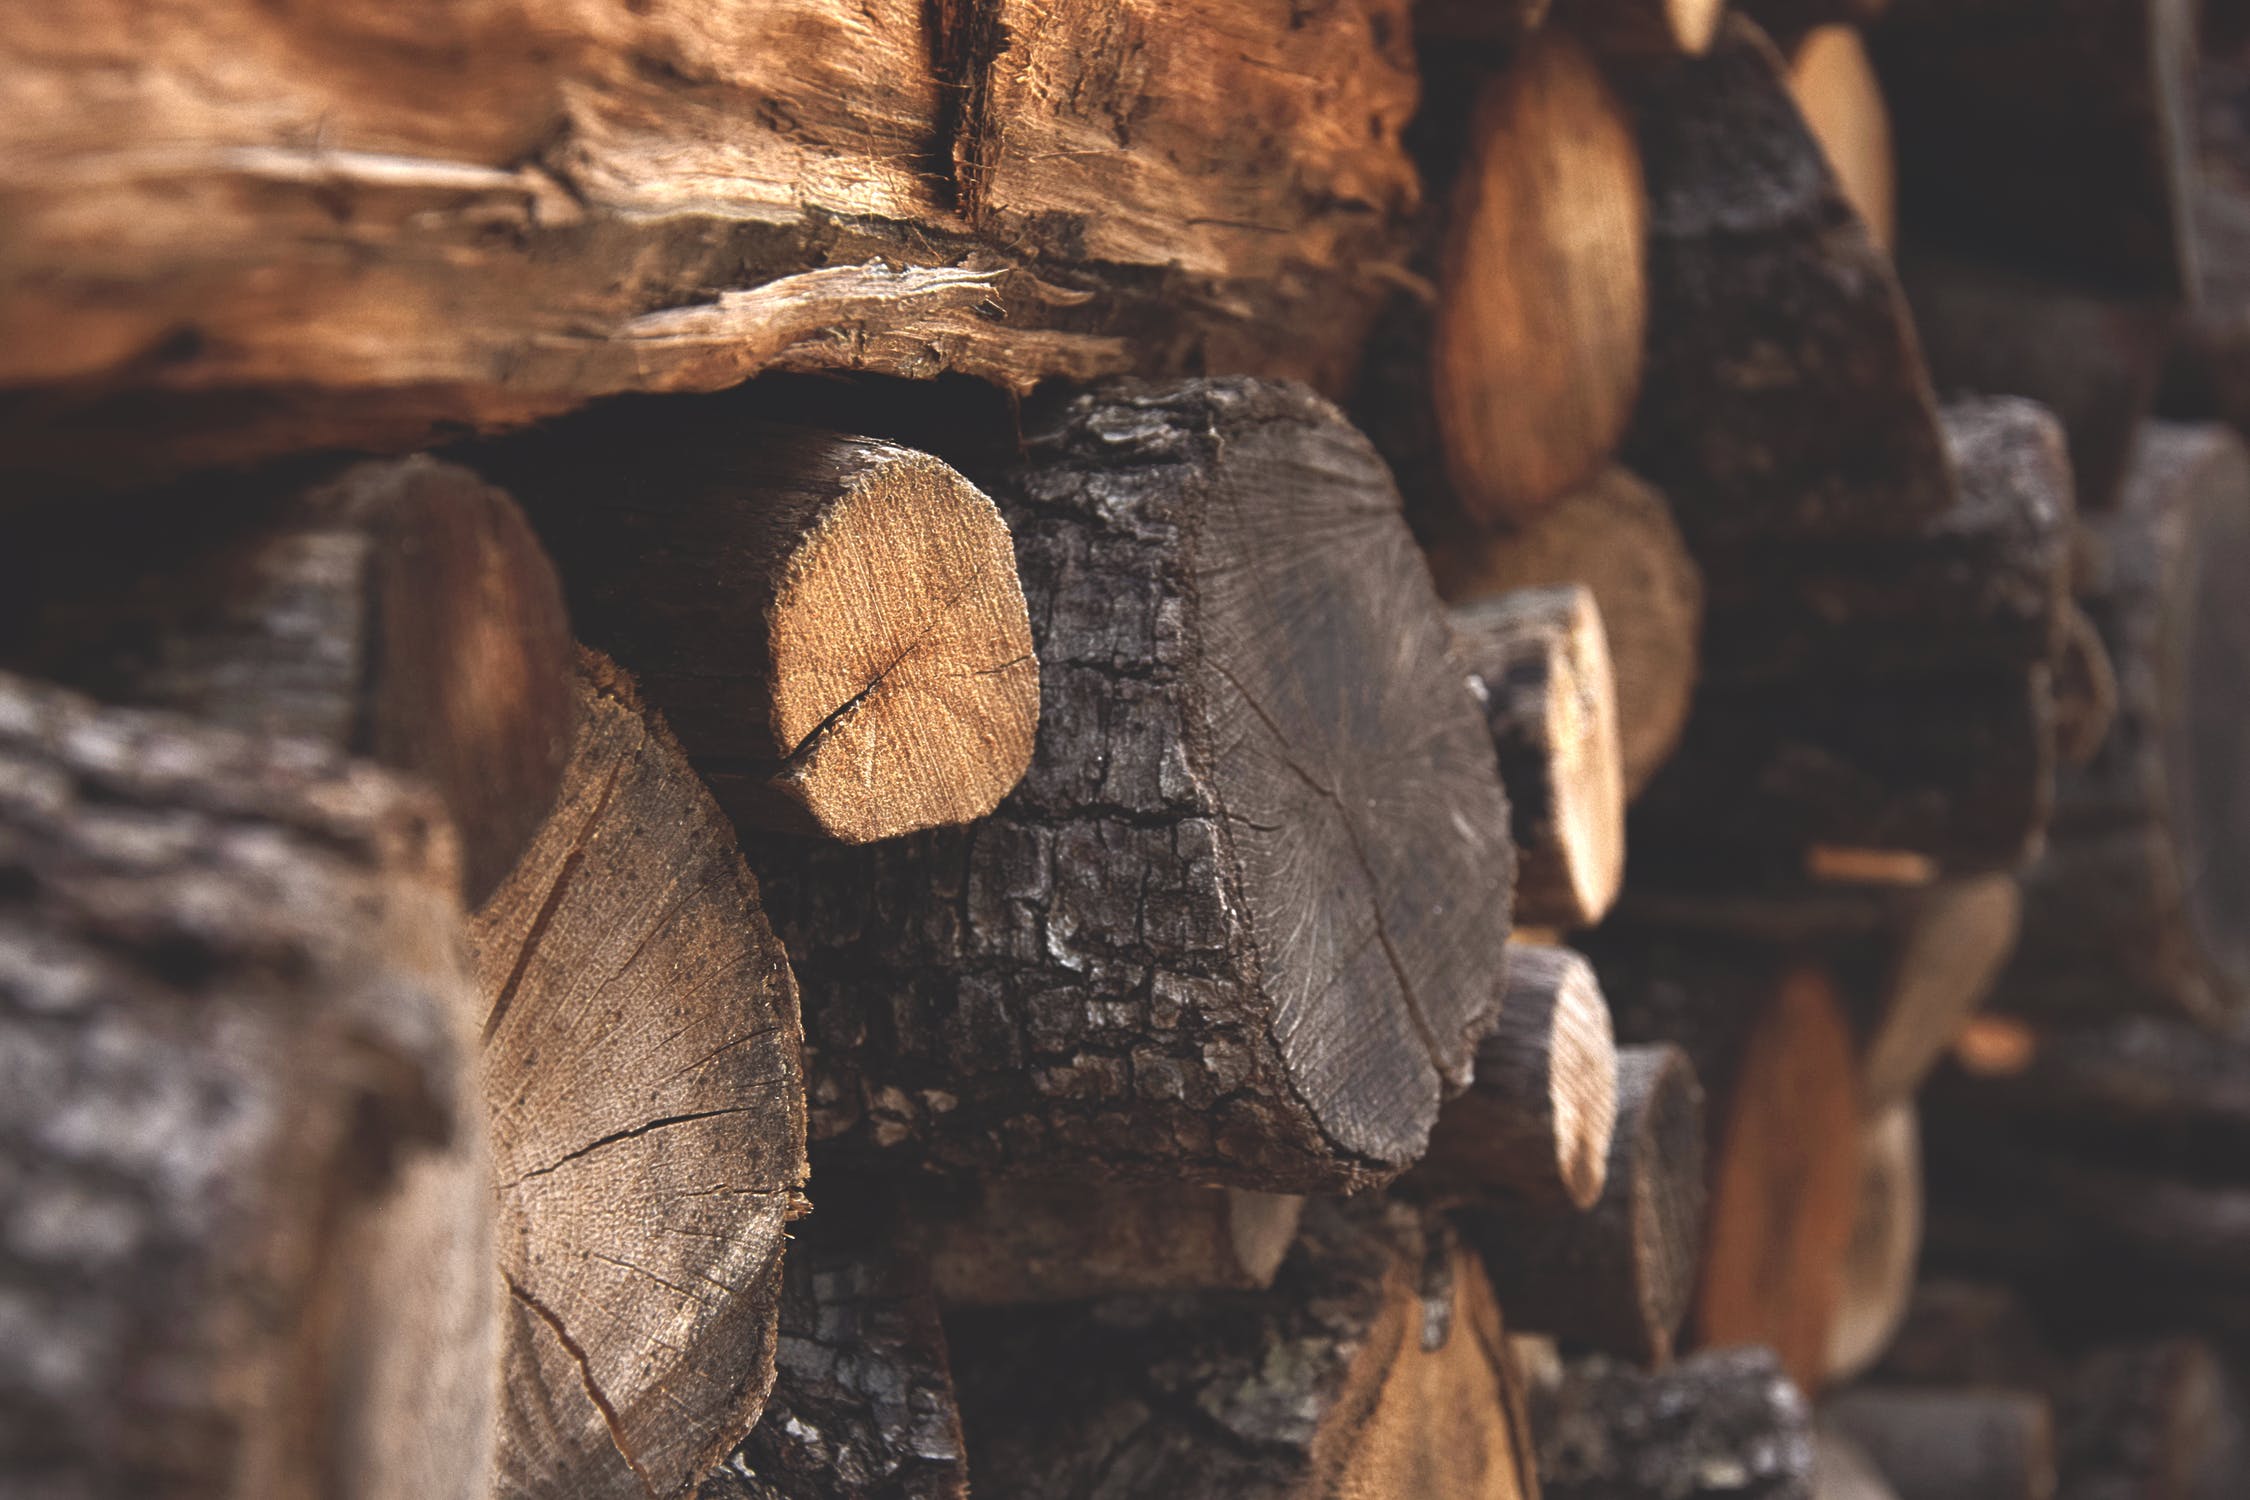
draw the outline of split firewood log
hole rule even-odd
[[[424,779],[441,795],[461,834],[469,903],[481,902],[507,873],[553,803],[573,731],[570,633],[554,568],[511,498],[460,466],[421,457],[356,465],[309,487],[284,478],[207,478],[136,504],[129,518],[112,505],[59,504],[29,519],[39,544],[16,549],[0,567],[0,648],[10,665],[120,703],[167,708],[257,734],[307,737]]]
[[[993,816],[972,827],[863,849],[762,849],[777,917],[805,991],[817,1141],[862,1163],[1194,1179],[1269,1192],[1335,1191],[1388,1179],[1421,1154],[1441,1096],[1459,1090],[1499,1002],[1512,862],[1494,751],[1385,473],[1366,441],[1301,387],[1245,381],[1117,385],[1067,399],[1031,419],[1027,460],[1005,498],[1039,653],[1045,708],[1031,771]]]
[[[1305,1201],[1299,1197],[1175,1183],[1126,1183],[1080,1179],[1003,1179],[984,1182],[972,1202],[917,1220],[914,1233],[926,1252],[936,1296],[949,1305],[986,1306],[1088,1299],[1128,1293],[1262,1288],[1270,1284],[1295,1237]]]
[[[2250,884],[2250,726],[2241,723],[2250,658],[2239,604],[2225,580],[2250,554],[2250,454],[2226,428],[2149,425],[2118,511],[2087,521],[2081,601],[2100,632],[2118,683],[2116,720],[2094,760],[2062,775],[2047,853],[2024,874],[2023,936],[1995,1003],[2037,1014],[2167,1011],[2211,1018],[2238,1012],[2250,994],[2250,945],[2239,919]]]
[[[773,1388],[757,1426],[696,1491],[697,1500],[965,1500],[965,1447],[943,1331],[926,1269],[908,1248],[880,1244],[882,1225],[864,1222],[872,1215],[848,1214],[840,1228],[834,1210],[825,1208],[792,1234],[783,1272]]]
[[[316,743],[246,736],[165,714],[101,709],[77,696],[8,676],[0,682],[0,1177],[9,1206],[0,1249],[7,1356],[0,1360],[0,1470],[13,1494],[484,1498],[488,1494],[496,1372],[488,1158],[472,1065],[474,998],[460,964],[459,856],[436,799]]]
[[[952,1320],[953,1353],[978,1494],[1075,1500],[1115,1494],[1336,1500],[1363,1495],[1415,1495],[1437,1500],[1525,1500],[1536,1493],[1521,1389],[1492,1295],[1472,1256],[1420,1230],[1409,1210],[1366,1199],[1309,1205],[1303,1232],[1270,1291],[1116,1300],[1083,1310],[1011,1310]]]
[[[728,824],[661,719],[608,660],[585,652],[578,680],[580,728],[557,807],[506,884],[476,917],[471,936],[484,1004],[482,1071],[498,1178],[499,1263],[508,1296],[497,1494],[601,1500],[684,1495],[740,1442],[756,1419],[772,1380],[784,1226],[803,1207],[805,1112],[795,985]]]
[[[1915,1105],[1909,1099],[1893,1104],[1862,1123],[1860,1145],[1860,1196],[1844,1265],[1842,1298],[1830,1328],[1824,1360],[1824,1379],[1831,1384],[1852,1380],[1882,1356],[1905,1316],[1913,1293],[1922,1240],[1921,1144]]]
[[[2012,1391],[1899,1387],[1854,1390],[1823,1404],[1820,1420],[1847,1435],[1871,1458],[1901,1500],[2053,1500],[2056,1495],[2056,1424],[2047,1399],[2037,1394]]]
[[[1534,1388],[1532,1408],[1542,1494],[1551,1500],[1812,1500],[1813,1424],[1805,1400],[1767,1350],[1748,1348],[1698,1353],[1666,1369],[1647,1374],[1596,1356],[1566,1362],[1559,1383]]]
[[[1659,1046],[1623,1049],[1617,1059],[1617,1117],[1599,1199],[1584,1211],[1569,1203],[1526,1203],[1498,1197],[1461,1209],[1457,1217],[1466,1238],[1482,1257],[1502,1298],[1527,1329],[1647,1365],[1666,1363],[1695,1288],[1706,1225],[1704,1100],[1692,1066],[1679,1048]]]
[[[1521,589],[1576,585],[1592,591],[1603,623],[1615,685],[1619,745],[1626,796],[1637,796],[1673,750],[1685,722],[1695,684],[1703,605],[1703,581],[1663,497],[1622,468],[1612,467],[1591,483],[1551,505],[1515,529],[1483,536],[1450,535],[1434,543],[1428,560],[1443,597],[1465,605]]]
[[[1062,5],[1006,0],[976,9],[881,0],[865,11],[787,0],[745,11],[586,9],[534,0],[496,12],[279,13],[247,0],[178,13],[143,1],[55,0],[0,58],[25,88],[0,115],[0,193],[13,234],[0,300],[0,387],[43,390],[5,412],[10,461],[151,470],[310,447],[418,446],[431,431],[521,423],[615,391],[718,390],[764,369],[972,375],[1024,392],[1045,379],[1254,369],[1337,387],[1357,353],[1418,186],[1400,137],[1416,94],[1407,0],[1140,0]],[[50,97],[78,100],[60,135]]]
[[[1624,799],[1616,693],[1602,618],[1591,592],[1579,586],[1522,590],[1449,610],[1453,646],[1479,685],[1509,804],[1517,864],[1514,909],[1519,924],[1566,929],[1593,926],[1614,902],[1624,874]]]
[[[1788,57],[1790,93],[1826,156],[1843,193],[1879,247],[1890,251],[1896,240],[1896,179],[1887,109],[1860,31],[1850,24],[1825,23],[1791,36],[1767,23]]]
[[[713,428],[712,413],[692,408],[673,419],[641,409],[606,412],[494,448],[478,459],[524,497],[562,569],[580,636],[627,666],[737,823],[863,842],[984,816],[1013,785],[1029,761],[1039,710],[1039,675],[1007,526],[990,500],[944,462],[889,442],[741,418]]]

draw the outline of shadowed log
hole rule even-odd
[[[425,779],[442,797],[461,833],[467,896],[473,906],[499,884],[552,805],[572,735],[571,640],[555,571],[512,499],[464,468],[421,457],[358,465],[303,489],[286,477],[201,479],[126,515],[109,506],[59,505],[26,517],[29,544],[0,562],[0,639],[10,664],[117,702],[171,709],[254,733],[308,737]]]
[[[499,1185],[500,1267],[509,1294],[497,1494],[630,1500],[686,1494],[751,1428],[771,1383],[784,1224],[801,1208],[805,1119],[795,984],[725,820],[664,725],[612,663],[588,651],[579,666],[580,731],[556,809],[507,883],[477,916],[471,938],[485,1003],[483,1072]]]
[[[1113,1301],[1086,1311],[1010,1312],[952,1319],[949,1326],[979,1495],[1069,1500],[1115,1495],[1171,1495],[1183,1500],[1338,1500],[1361,1495],[1415,1495],[1437,1500],[1525,1500],[1536,1493],[1519,1385],[1492,1296],[1474,1260],[1441,1240],[1426,1241],[1404,1209],[1365,1201],[1310,1205],[1303,1233],[1270,1291]]]
[[[1667,58],[1685,54],[1699,54],[1711,47],[1725,10],[1725,0],[1559,0],[1554,18],[1557,24],[1575,30],[1603,55],[1628,61]]]
[[[2215,1476],[2205,1473],[2225,1437],[2223,1373],[2211,1347],[2196,1338],[2178,1337],[2101,1349],[2078,1361],[2058,1386],[2055,1397],[2057,1500],[2102,1500],[2117,1495],[2141,1500],[2193,1500],[2200,1494],[2226,1493],[2199,1488]]]
[[[741,419],[714,429],[710,412],[691,406],[676,419],[641,408],[601,414],[489,450],[479,460],[526,498],[566,577],[579,634],[629,668],[736,822],[860,843],[983,816],[1016,783],[1030,757],[1039,709],[1038,673],[1007,528],[990,500],[938,459],[883,441]]]
[[[1534,1390],[1533,1417],[1542,1493],[1549,1500],[1804,1500],[1812,1500],[1813,1426],[1804,1399],[1765,1349],[1702,1352],[1656,1373],[1643,1373],[1596,1357],[1566,1363],[1560,1384]]]
[[[1601,615],[1588,589],[1575,586],[1518,591],[1449,610],[1454,648],[1482,689],[1484,714],[1498,754],[1501,779],[1508,796],[1517,862],[1514,914],[1520,923],[1563,929],[1587,927],[1599,921],[1615,898],[1624,873],[1624,805],[1615,690]]]
[[[1447,536],[1430,553],[1430,566],[1443,596],[1465,605],[1520,589],[1577,585],[1592,591],[1602,619],[1615,681],[1619,745],[1626,796],[1637,795],[1671,752],[1685,723],[1696,676],[1703,603],[1702,580],[1663,498],[1621,468],[1612,467],[1590,484],[1548,507],[1518,529],[1483,537]]]
[[[948,1304],[973,1306],[1080,1300],[1125,1293],[1261,1288],[1270,1284],[1293,1240],[1305,1202],[1299,1197],[1169,1183],[997,1179],[983,1184],[974,1203],[962,1210],[934,1215],[916,1226],[917,1237],[926,1245],[936,1295]]]
[[[1414,6],[1414,24],[1419,37],[1505,44],[1516,44],[1539,28],[1547,18],[1554,0],[1419,0]]]
[[[818,1142],[865,1165],[1106,1172],[1289,1192],[1341,1190],[1390,1178],[1421,1153],[1441,1096],[1467,1084],[1471,1052],[1498,1007],[1512,867],[1493,748],[1378,459],[1331,408],[1297,387],[1240,380],[1108,387],[1037,413],[1007,506],[1039,653],[1045,710],[1031,771],[994,815],[971,828],[857,850],[760,851],[805,994]]]
[[[12,1492],[48,1495],[338,1496],[483,1500],[489,1489],[495,1317],[485,1133],[469,1060],[474,1001],[459,963],[458,856],[435,799],[308,742],[261,741],[165,715],[106,709],[48,687],[0,677],[0,1144],[0,1278],[8,1355],[0,1361],[0,1467]]]
[[[1850,1392],[1824,1404],[1820,1420],[1849,1436],[1868,1454],[1902,1500],[2052,1500],[2056,1494],[2055,1423],[2047,1401],[2037,1394],[1970,1389],[1882,1388]]]
[[[1703,1094],[1685,1055],[1674,1047],[1624,1048],[1617,1060],[1617,1114],[1601,1196],[1591,1209],[1499,1202],[1461,1213],[1462,1231],[1486,1262],[1505,1305],[1516,1308],[1525,1328],[1653,1366],[1666,1362],[1693,1292],[1705,1229]]]
[[[1471,1088],[1442,1107],[1428,1150],[1408,1178],[1416,1193],[1440,1202],[1472,1202],[1494,1198],[1585,1210],[1602,1195],[1618,1112],[1617,1060],[1607,1007],[1590,964],[1568,949],[1519,943],[1510,943],[1501,1013],[1494,1031],[1479,1044]]]
[[[1824,1364],[1825,1380],[1834,1383],[1852,1380],[1881,1357],[1906,1313],[1911,1298],[1921,1247],[1922,1217],[1921,1144],[1915,1107],[1909,1098],[1873,1115],[1862,1125],[1860,1143],[1860,1197],[1844,1265],[1842,1300],[1830,1329]]]
[[[1811,1490],[1812,1500],[1901,1500],[1860,1445],[1823,1420],[1816,1426],[1814,1467]]]

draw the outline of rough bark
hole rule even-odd
[[[935,1292],[947,1305],[984,1306],[1079,1300],[1129,1293],[1260,1288],[1270,1285],[1296,1234],[1305,1201],[1298,1197],[1174,1183],[1124,1183],[1066,1179],[999,1179],[984,1183],[971,1203],[919,1222],[916,1232],[926,1246]]]
[[[858,1222],[839,1232],[825,1211],[793,1234],[783,1270],[774,1386],[756,1428],[697,1491],[698,1500],[961,1500],[967,1495],[965,1450],[944,1335],[927,1275],[907,1251],[881,1249]]]
[[[1441,1095],[1467,1084],[1471,1052],[1497,1008],[1512,864],[1492,746],[1378,459],[1328,405],[1286,384],[1216,381],[1105,387],[1033,416],[1026,462],[1006,499],[1039,653],[1045,710],[1031,771],[992,817],[971,828],[855,851],[801,848],[776,861],[777,918],[806,991],[818,1139],[856,1160],[979,1170],[1068,1168],[1282,1191],[1337,1191],[1391,1177],[1421,1152]]]
[[[1006,523],[987,497],[940,460],[891,443],[808,428],[737,419],[718,429],[704,424],[711,414],[691,408],[676,418],[639,408],[603,413],[494,448],[479,458],[525,498],[564,572],[579,634],[629,668],[737,823],[864,842],[984,816],[1018,780],[1030,757],[1039,709],[1038,670]]]
[[[1487,536],[1450,535],[1435,541],[1428,561],[1443,596],[1463,605],[1519,589],[1577,585],[1592,591],[1603,622],[1615,681],[1620,752],[1626,796],[1636,796],[1671,753],[1685,724],[1696,679],[1703,610],[1703,581],[1664,499],[1628,472],[1614,466],[1590,484],[1545,509],[1518,529]]]
[[[1852,24],[1820,24],[1793,36],[1774,30],[1789,60],[1789,89],[1810,130],[1821,146],[1844,195],[1878,246],[1888,252],[1896,241],[1896,175],[1888,113],[1861,34]]]
[[[2091,288],[2123,295],[2178,296],[2194,284],[2194,245],[2186,220],[2192,174],[2196,4],[2181,0],[1895,0],[1870,37],[1893,110],[1906,238],[2001,266],[2047,269]]]
[[[1642,1373],[1596,1357],[1567,1363],[1559,1386],[1535,1390],[1533,1407],[1542,1493],[1552,1500],[1812,1500],[1813,1424],[1804,1399],[1765,1349],[1702,1352],[1657,1373]]]
[[[1974,1096],[1977,1107],[2025,1122],[2043,1124],[2143,1150],[2152,1158],[2181,1159],[2195,1154],[2216,1163],[2250,1147],[2250,1040],[2238,1030],[2217,1031],[2185,1021],[2157,1016],[2127,1016],[2101,1022],[2039,1026],[2032,1031],[2032,1044],[2016,1069],[1977,1077]]]
[[[0,1083],[0,1284],[8,1354],[0,1363],[0,1472],[25,1494],[416,1497],[480,1500],[487,1493],[494,1389],[494,1296],[484,1126],[469,1059],[475,1002],[459,963],[458,853],[435,800],[321,746],[243,736],[166,715],[113,709],[11,677],[0,684]]]
[[[508,1292],[498,1494],[631,1500],[687,1494],[749,1431],[771,1384],[782,1243],[805,1177],[805,1110],[795,985],[729,827],[664,724],[613,665],[589,651],[579,665],[580,728],[557,807],[508,881],[478,915],[470,936],[485,1003],[483,1072],[496,1164],[501,1272]]]
[[[1915,1106],[1910,1099],[1889,1106],[1863,1123],[1860,1136],[1860,1196],[1844,1264],[1842,1299],[1830,1329],[1824,1363],[1827,1382],[1848,1382],[1876,1363],[1907,1313],[1919,1260],[1922,1228],[1921,1143]]]
[[[1853,1391],[1824,1404],[1820,1418],[1852,1438],[1872,1459],[1902,1500],[2054,1500],[2056,1489],[2055,1420],[2047,1401],[2037,1394],[2005,1391],[1898,1388]]]
[[[1583,957],[1566,949],[1512,942],[1508,953],[1505,989],[1497,1027],[1478,1046],[1472,1087],[1443,1106],[1426,1152],[1408,1179],[1416,1192],[1437,1202],[1473,1202],[1492,1199],[1589,1210],[1602,1195],[1619,1110],[1617,1060],[1608,1010],[1591,967]]]
[[[1524,590],[1454,608],[1448,614],[1455,649],[1482,690],[1484,715],[1498,754],[1501,779],[1509,800],[1517,867],[1514,908],[1519,923],[1566,930],[1597,924],[1616,897],[1624,873],[1624,793],[1619,742],[1617,698],[1601,614],[1589,589],[1572,586]]]
[[[1473,1260],[1441,1239],[1426,1239],[1402,1209],[1365,1200],[1308,1207],[1303,1235],[1269,1292],[1116,1300],[1085,1311],[1013,1312],[953,1320],[954,1351],[979,1494],[1045,1500],[1160,1494],[1195,1500],[1406,1495],[1517,1500],[1535,1494],[1519,1387],[1491,1294]]]
[[[2197,1338],[2172,1338],[2099,1350],[2078,1361],[2058,1387],[2054,1404],[2058,1437],[2056,1500],[2191,1500],[2223,1435],[2223,1376],[2212,1348]]]
[[[1601,1196],[1589,1210],[1559,1205],[1494,1204],[1459,1215],[1464,1234],[1483,1257],[1504,1303],[1527,1329],[1648,1365],[1664,1364],[1692,1296],[1705,1231],[1704,1116],[1702,1092],[1685,1054],[1670,1046],[1622,1049],[1617,1060],[1617,1114]]]
[[[27,515],[21,545],[0,566],[0,651],[13,667],[72,684],[106,700],[174,710],[258,734],[304,736],[424,779],[442,796],[462,837],[468,901],[475,905],[499,884],[552,805],[572,735],[571,640],[556,572],[513,500],[463,468],[421,457],[355,465],[310,486],[286,475],[209,477],[124,507],[59,503]]]
[[[2090,763],[2062,775],[2046,855],[2025,873],[2024,939],[2000,989],[1999,1005],[2042,1014],[2151,1010],[2214,1017],[2237,1012],[2250,994],[2250,937],[2240,919],[2250,887],[2250,722],[2243,718],[2250,653],[2235,578],[2250,562],[2250,456],[2225,428],[2149,425],[2118,511],[2088,522],[2080,600],[2100,633],[2117,678],[2117,712],[2108,740]]]

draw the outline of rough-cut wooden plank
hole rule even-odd
[[[495,1376],[488,1168],[472,1063],[474,998],[459,962],[458,854],[434,799],[312,743],[256,739],[163,715],[111,709],[12,677],[0,679],[0,1195],[9,1205],[0,1237],[0,1470],[11,1493],[50,1495],[338,1496],[480,1500],[487,1494]]]
[[[1597,1357],[1567,1362],[1559,1384],[1534,1390],[1533,1412],[1542,1494],[1552,1500],[1808,1500],[1814,1455],[1811,1417],[1803,1398],[1765,1349],[1704,1352],[1656,1373],[1644,1373]]]
[[[730,419],[691,403],[678,416],[639,405],[607,410],[480,451],[476,461],[524,497],[563,571],[579,635],[629,668],[736,822],[864,842],[983,816],[1016,782],[1030,758],[1038,713],[1038,671],[1007,527],[989,499],[942,461],[896,444],[803,426]]]
[[[1579,585],[1591,590],[1601,612],[1616,685],[1620,750],[1627,796],[1637,796],[1676,746],[1695,686],[1704,597],[1702,579],[1663,497],[1623,469],[1613,466],[1591,484],[1554,503],[1519,528],[1484,536],[1448,535],[1434,540],[1429,563],[1444,597],[1464,604],[1522,588]]]
[[[422,778],[442,796],[462,837],[467,898],[473,907],[495,888],[548,813],[574,728],[570,636],[555,570],[511,497],[459,466],[420,457],[354,465],[306,487],[290,475],[202,477],[166,497],[136,497],[132,507],[59,503],[25,515],[25,542],[0,562],[0,660],[112,701],[172,709],[253,733],[305,736]]]
[[[1166,1495],[1185,1500],[1339,1500],[1361,1496],[1415,1495],[1437,1500],[1526,1500],[1535,1493],[1519,1386],[1492,1295],[1473,1259],[1443,1240],[1424,1236],[1404,1209],[1363,1200],[1312,1205],[1299,1242],[1268,1292],[1116,1300],[1087,1311],[1005,1311],[952,1320],[954,1354],[978,1494],[1034,1500]]]
[[[728,825],[664,725],[612,663],[586,652],[579,668],[580,731],[556,809],[509,880],[478,915],[471,937],[485,1003],[483,1078],[492,1124],[500,1226],[500,1268],[509,1294],[498,1494],[631,1500],[685,1494],[744,1437],[771,1386],[783,1232],[804,1181],[805,1113],[795,986]]]
[[[1003,489],[1039,653],[1045,707],[1032,769],[995,814],[971,828],[854,850],[761,850],[777,918],[805,990],[817,1139],[868,1164],[1107,1171],[1280,1191],[1331,1191],[1392,1177],[1422,1151],[1441,1096],[1467,1084],[1471,1052],[1498,1006],[1512,866],[1493,749],[1379,460],[1328,404],[1289,384],[1229,380],[1107,386],[1033,414],[1025,466]]]
[[[824,1210],[793,1234],[783,1270],[774,1387],[757,1427],[697,1491],[698,1500],[962,1500],[967,1495],[964,1444],[943,1332],[927,1275],[908,1248],[880,1248],[880,1227],[855,1214],[839,1225],[833,1210]]]
[[[0,302],[0,387],[77,382],[81,399],[118,387],[212,396],[196,417],[103,455],[132,401],[86,416],[70,395],[16,405],[10,441],[85,465],[152,465],[313,443],[418,441],[436,424],[519,422],[611,391],[714,389],[766,368],[968,372],[1023,390],[1046,376],[1253,368],[1334,382],[1351,358],[1416,180],[1398,138],[1415,96],[1405,0],[1157,0],[834,6],[816,0],[591,8],[547,0],[471,9],[425,0],[373,14],[325,9],[284,15],[248,0],[175,11],[148,0],[39,0],[6,38],[0,212],[10,231]]]

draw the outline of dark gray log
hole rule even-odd
[[[2047,1400],[2034,1392],[1902,1387],[1852,1391],[1822,1405],[1821,1420],[1849,1436],[1870,1456],[1902,1500],[2054,1500],[2056,1493],[2056,1424]]]
[[[112,709],[10,676],[0,682],[0,1194],[9,1206],[0,1230],[0,1487],[24,1495],[332,1496],[485,1500],[496,1384],[489,1174],[472,1058],[475,999],[459,963],[458,853],[435,798],[307,741],[266,741],[160,714]]]
[[[814,1136],[858,1160],[959,1168],[1085,1168],[1288,1192],[1350,1188],[1393,1176],[1422,1151],[1441,1096],[1466,1084],[1472,1050],[1497,1009],[1512,865],[1493,749],[1379,460],[1331,408],[1297,386],[1233,381],[1115,386],[1064,401],[1032,419],[1027,460],[1007,497],[1047,700],[1031,771],[993,816],[971,828],[854,852],[805,848],[767,862],[777,918],[804,987],[814,1090]]]
[[[1560,1385],[1534,1391],[1533,1412],[1542,1493],[1550,1500],[1803,1500],[1812,1500],[1813,1434],[1808,1406],[1767,1350],[1742,1349],[1703,1352],[1657,1373],[1643,1373],[1596,1357],[1566,1363]]]

